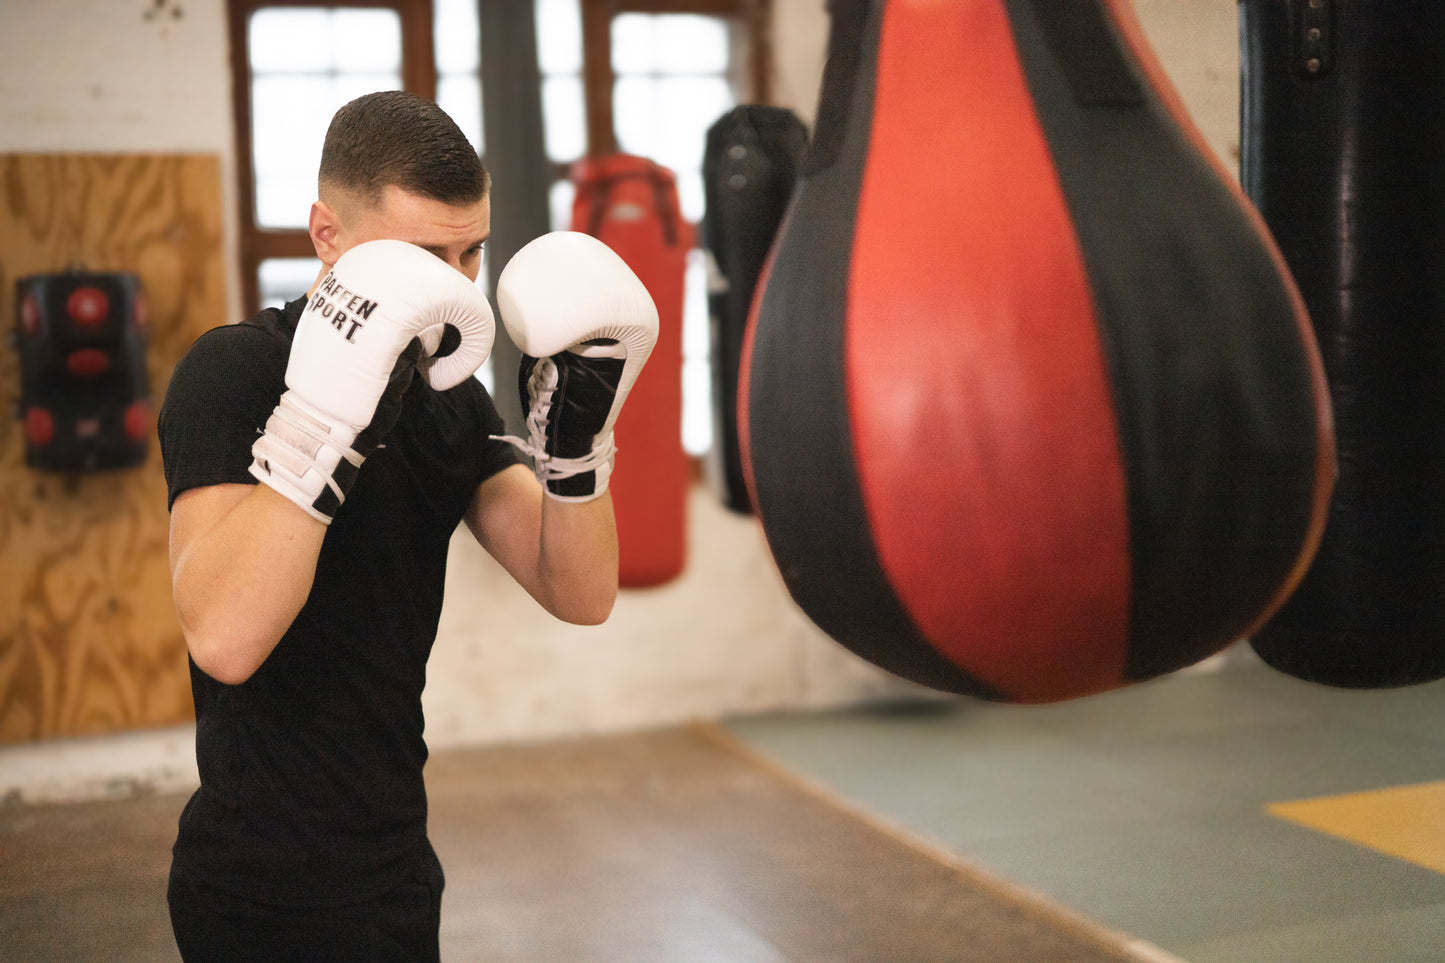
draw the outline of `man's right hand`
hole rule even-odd
[[[297,324],[286,373],[287,389],[253,448],[251,474],[323,523],[329,524],[355,480],[361,464],[389,432],[399,414],[401,399],[418,369],[434,388],[446,390],[473,374],[489,356],[494,334],[493,314],[484,295],[472,282],[441,260],[415,245],[391,239],[362,243],[344,253],[314,291]]]

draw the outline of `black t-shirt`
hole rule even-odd
[[[263,903],[294,906],[340,905],[372,898],[391,889],[429,855],[422,770],[426,758],[421,697],[442,603],[448,544],[480,482],[518,460],[510,444],[488,440],[504,426],[483,386],[474,379],[441,393],[417,378],[407,393],[395,428],[365,465],[325,535],[309,599],[272,653],[251,678],[237,686],[222,685],[191,664],[201,785],[182,814],[174,854],[176,871],[188,878]],[[171,504],[186,489],[221,483],[257,483],[249,473],[252,444],[283,392],[291,338],[305,299],[202,334],[173,373],[158,424]]]

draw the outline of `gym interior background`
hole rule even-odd
[[[1240,648],[1173,679],[1052,709],[1012,711],[929,694],[862,662],[821,634],[788,599],[755,519],[726,511],[700,470],[687,498],[687,563],[680,577],[658,587],[625,591],[607,625],[586,630],[551,621],[468,537],[454,540],[445,613],[431,663],[425,706],[432,751],[537,745],[711,723],[874,820],[949,857],[979,864],[1134,938],[1120,943],[1140,959],[1445,960],[1445,794],[1428,791],[1445,766],[1445,691],[1433,684],[1393,693],[1343,694],[1277,678]],[[71,265],[138,272],[150,301],[150,382],[158,403],[173,365],[199,333],[286,294],[310,263],[246,185],[270,171],[287,210],[287,155],[237,123],[234,11],[293,7],[217,0],[7,0],[0,7],[0,325],[12,331],[14,279]],[[24,813],[117,800],[177,798],[195,783],[184,646],[171,609],[165,554],[167,516],[157,450],[142,468],[80,477],[42,473],[25,466],[19,421],[0,420],[0,790],[5,818],[0,864],[23,850]],[[639,59],[609,65],[656,112],[670,79],[689,83],[697,137],[731,104],[753,102],[755,91],[812,123],[829,25],[823,0],[691,0],[603,3],[539,0],[544,106],[549,112],[545,184],[556,227],[568,203],[565,164],[610,135],[610,147],[652,153],[677,167],[687,215],[700,216],[696,159],[627,120],[626,105],[597,91],[597,57],[584,38],[619,27],[641,37]],[[1211,147],[1231,171],[1239,164],[1239,53],[1235,5],[1224,0],[1134,0],[1150,40]],[[393,8],[413,70],[418,31],[427,29],[437,96],[482,143],[475,11],[469,0],[363,5],[370,14]],[[1394,791],[1424,786],[1418,803],[1386,797],[1336,836],[1273,827],[1266,805],[1360,790]],[[700,459],[708,446],[704,272],[699,256],[689,265],[685,442]],[[725,38],[726,62],[677,69],[646,46],[667,13],[703,16]],[[24,868],[0,886],[0,957],[22,921]],[[694,949],[677,959],[785,959],[753,943],[732,953]],[[1381,843],[1368,828],[1383,823],[1416,825],[1414,842]],[[18,363],[10,349],[0,353],[0,395],[18,395]],[[1304,756],[1308,778],[1280,780],[1280,770]],[[252,62],[257,76],[286,66]],[[341,73],[356,63],[333,51]]]

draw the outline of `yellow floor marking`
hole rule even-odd
[[[1273,804],[1265,808],[1269,814],[1385,853],[1445,874],[1445,781]]]

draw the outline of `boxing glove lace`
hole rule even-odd
[[[607,488],[616,452],[612,429],[630,390],[657,341],[658,313],[648,291],[622,258],[597,238],[578,232],[551,232],[531,241],[511,259],[498,280],[497,301],[503,324],[522,354],[518,379],[528,438],[503,437],[534,459],[534,472],[550,497],[565,501],[586,501],[602,495]]]

